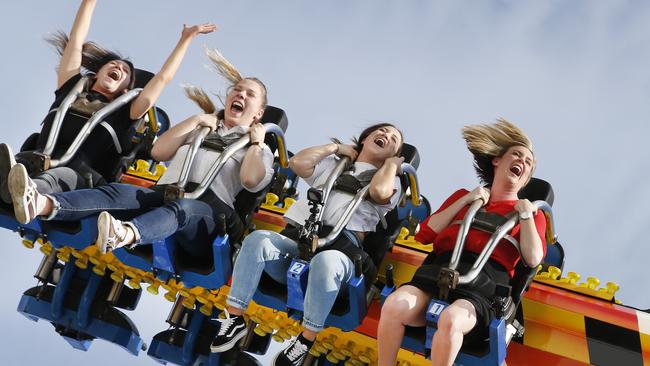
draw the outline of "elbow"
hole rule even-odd
[[[167,159],[164,159],[163,153],[160,148],[159,149],[155,143],[151,149],[150,154],[150,156],[151,158],[156,161],[163,161]]]
[[[390,199],[394,192],[393,188],[390,187],[372,186],[369,189],[369,194],[373,201],[378,203],[383,204],[387,203]]]
[[[544,255],[542,251],[540,250],[535,250],[534,252],[530,253],[529,254],[526,259],[526,264],[527,264],[532,268],[534,268],[541,264],[543,260]]]
[[[293,156],[289,161],[289,168],[299,176],[302,178],[309,176],[309,174],[307,174],[305,166],[306,164],[304,160],[299,158],[298,156]]]
[[[243,176],[240,176],[241,183],[244,188],[249,191],[252,191],[257,187],[261,180],[262,179],[258,177],[254,177],[248,174],[247,174]]]

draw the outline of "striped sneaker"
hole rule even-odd
[[[216,319],[216,321],[220,323],[219,331],[212,341],[210,348],[212,353],[219,353],[227,351],[233,348],[238,341],[246,335],[247,324],[246,323],[243,316],[232,316],[224,309],[225,318],[221,319]]]

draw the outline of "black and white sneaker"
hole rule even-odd
[[[246,335],[246,331],[247,325],[243,316],[232,316],[224,309],[225,319],[217,319],[215,320],[221,324],[219,330],[212,342],[210,348],[212,353],[219,353],[227,351],[233,348],[238,341]]]
[[[290,345],[275,357],[273,364],[275,366],[300,366],[307,355],[313,343],[307,340],[300,334],[296,339],[289,344]]]

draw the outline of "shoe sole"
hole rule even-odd
[[[13,155],[11,150],[8,145],[2,143],[0,146],[0,199],[6,203],[11,203],[12,201],[11,195],[8,188],[8,176],[11,169],[16,163]]]
[[[211,345],[210,347],[211,353],[220,353],[225,352],[233,348],[239,340],[243,338],[246,334],[247,328],[243,328],[245,329],[233,337],[230,341],[219,346],[215,346]]]
[[[98,236],[96,241],[96,245],[101,254],[105,254],[107,251],[107,240],[109,233],[110,219],[107,212],[101,212],[98,218],[97,222],[98,232]]]
[[[29,219],[28,204],[25,198],[25,192],[28,185],[28,179],[25,168],[20,169],[12,169],[8,177],[8,188],[12,198],[14,209],[15,218],[19,223],[24,224],[29,223]]]

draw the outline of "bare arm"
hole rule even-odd
[[[70,37],[61,57],[57,73],[57,90],[69,79],[80,72],[82,57],[82,48],[88,34],[94,9],[96,4],[96,0],[83,0],[76,15],[72,28],[70,32]]]
[[[395,192],[395,177],[404,159],[403,157],[393,157],[386,160],[382,166],[374,175],[369,185],[369,194],[372,200],[377,203],[382,204],[388,203]]]
[[[216,25],[209,23],[188,27],[184,26],[181,37],[176,46],[158,73],[150,80],[136,99],[132,102],[130,110],[130,119],[138,119],[143,115],[153,106],[163,90],[169,83],[172,79],[181,63],[192,40],[196,35],[210,33],[216,30]]]
[[[524,220],[519,219],[520,227],[520,235],[519,239],[521,255],[525,263],[532,268],[540,264],[543,259],[544,254],[543,249],[543,243],[537,230],[534,215],[537,211],[530,201],[525,199],[519,201],[515,204],[515,208],[519,213],[532,212],[531,218]]]
[[[154,144],[151,151],[151,156],[154,160],[161,161],[166,161],[172,158],[180,146],[186,143],[188,136],[199,126],[204,126],[209,127],[214,131],[217,127],[217,119],[215,115],[211,114],[199,114],[190,117],[174,126],[161,135]]]
[[[251,145],[248,148],[240,169],[240,178],[243,186],[249,190],[254,188],[263,180],[266,175],[266,168],[263,159],[263,147],[259,144],[263,143],[266,131],[265,127],[260,123],[254,123],[250,128],[249,132]]]
[[[350,145],[331,143],[329,144],[311,147],[304,149],[299,152],[292,157],[289,162],[289,166],[296,174],[302,178],[307,178],[313,175],[314,170],[317,164],[326,157],[333,154],[337,154],[350,157],[353,162],[359,153]]]
[[[440,232],[447,227],[462,208],[470,204],[477,199],[483,200],[484,205],[489,199],[489,191],[483,187],[478,187],[473,190],[454,202],[449,206],[443,210],[431,216],[427,223],[428,227],[436,233]]]

